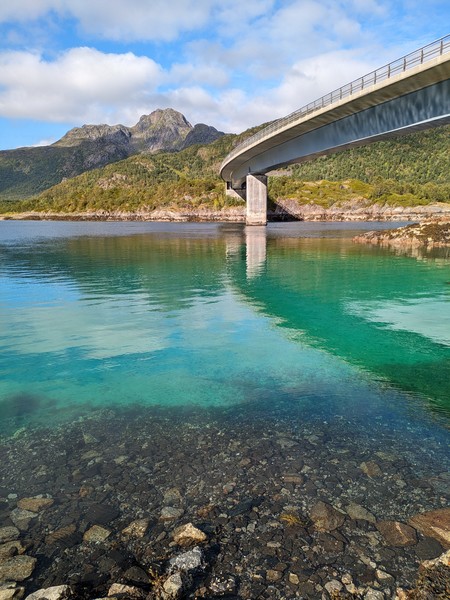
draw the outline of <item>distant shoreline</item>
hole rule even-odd
[[[287,221],[392,221],[422,221],[432,219],[450,218],[450,203],[422,205],[412,207],[390,206],[375,204],[367,206],[333,206],[327,209],[316,204],[301,205],[287,201],[277,206],[276,210],[268,211],[268,222]],[[0,220],[41,220],[82,221],[117,221],[170,222],[226,222],[245,223],[245,206],[240,207],[231,207],[219,210],[208,209],[186,210],[179,210],[163,209],[151,211],[140,210],[136,211],[112,211],[102,210],[64,213],[60,212],[37,212],[6,213],[0,216]]]

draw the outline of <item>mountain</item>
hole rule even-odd
[[[224,135],[213,127],[202,124],[193,127],[182,114],[172,109],[158,110],[142,116],[136,125],[130,128],[122,125],[86,125],[72,129],[58,141],[49,146],[14,149],[0,152],[0,198],[4,200],[19,200],[39,193],[66,179],[74,177],[86,171],[101,167],[139,153],[154,153],[162,151],[177,151],[198,143],[208,144]]]

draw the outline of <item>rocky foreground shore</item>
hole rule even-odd
[[[450,247],[450,218],[446,219],[428,221],[386,231],[371,231],[355,237],[354,241],[361,243],[377,244],[383,246],[389,246],[397,248],[414,248],[425,247],[429,248]]]
[[[450,579],[450,508],[446,450],[439,439],[428,439],[425,451],[418,442],[422,433],[408,435],[374,420],[368,433],[356,419],[334,421],[292,419],[292,414],[245,418],[244,414],[150,409],[138,409],[115,413],[110,411],[51,429],[23,429],[0,439],[0,599],[56,600],[101,598],[163,600],[189,599],[268,600],[308,599],[427,600],[448,598]]]

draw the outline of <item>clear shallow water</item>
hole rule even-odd
[[[351,237],[363,228],[372,230],[377,224],[275,224],[263,229],[226,225],[114,223],[0,222],[0,409],[3,432],[10,433],[22,426],[53,423],[85,416],[99,408],[147,405],[236,409],[262,412],[278,405],[304,419],[329,419],[351,415],[369,429],[374,418],[396,426],[425,428],[444,438],[450,407],[450,262],[442,251],[426,256],[397,255],[388,250],[352,244]]]

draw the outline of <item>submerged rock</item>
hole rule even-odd
[[[8,527],[4,527],[0,528],[0,543],[3,543],[15,540],[19,538],[20,534],[19,528],[11,526],[6,526]]]
[[[187,546],[193,544],[201,543],[207,541],[207,536],[200,530],[191,523],[178,527],[174,532],[173,536],[174,542],[181,546]]]
[[[83,540],[86,542],[101,542],[107,539],[111,535],[111,531],[98,525],[93,525],[83,536]]]
[[[23,555],[19,555],[6,560],[0,564],[0,582],[15,581],[22,581],[30,577],[33,572],[36,565],[37,559],[35,558]]]
[[[401,547],[413,545],[417,544],[417,538],[415,529],[403,523],[396,521],[380,521],[375,524],[378,530],[386,541],[387,545],[397,547]]]
[[[319,531],[323,531],[325,532],[332,531],[343,525],[346,516],[331,505],[322,501],[318,501],[313,507],[310,514],[311,520],[313,521],[315,528]]]
[[[426,512],[415,515],[409,520],[409,524],[426,536],[434,538],[440,542],[445,549],[450,549],[450,507]]]
[[[51,498],[43,497],[34,497],[24,498],[18,501],[17,504],[19,508],[36,513],[38,513],[43,510],[53,505],[55,501]]]

